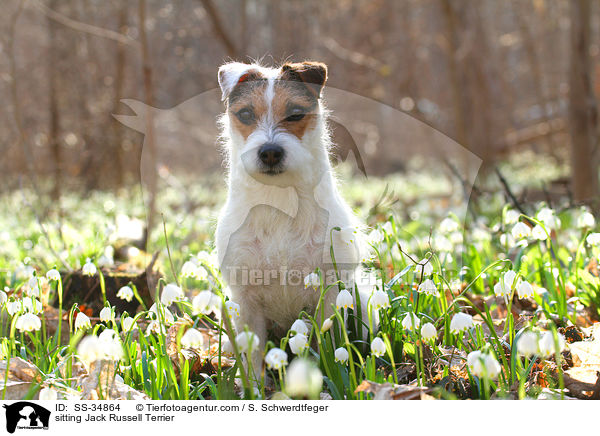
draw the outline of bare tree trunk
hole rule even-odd
[[[47,68],[48,66],[49,118],[49,129],[48,140],[54,165],[53,172],[54,183],[52,193],[52,198],[55,202],[60,198],[61,188],[61,180],[62,162],[60,140],[59,136],[60,132],[60,114],[58,106],[56,87],[56,65],[58,58],[56,51],[56,32],[57,26],[55,22],[47,17],[49,44]],[[56,9],[57,4],[56,0],[53,0],[49,5],[52,9]]]
[[[117,187],[122,187],[124,180],[124,170],[122,143],[121,127],[114,119],[112,122],[113,130],[113,135],[111,147],[114,152],[115,183]],[[114,86],[114,108],[113,112],[116,113],[122,97],[124,82],[125,60],[125,52],[126,46],[122,43],[118,43],[115,56],[116,70]],[[123,3],[119,8],[119,32],[123,32],[124,28],[127,23],[127,5]]]
[[[468,142],[466,122],[466,110],[465,103],[463,99],[463,90],[461,89],[460,76],[458,57],[458,33],[455,13],[450,0],[441,0],[442,11],[446,27],[447,43],[450,80],[454,113],[455,129],[455,138],[458,143],[470,150],[470,145]],[[464,170],[467,175],[470,171],[468,165],[466,161]]]
[[[571,18],[570,35],[571,55],[569,77],[569,118],[571,138],[571,181],[574,201],[590,204],[596,211],[600,209],[597,148],[598,144],[598,124],[596,103],[592,86],[590,52],[590,34],[591,2],[587,0],[571,0],[570,5],[570,14]]]
[[[228,55],[232,58],[236,58],[238,54],[236,47],[223,25],[218,12],[212,0],[201,0],[204,8],[211,20],[214,32],[218,39],[222,42],[226,49]]]
[[[532,74],[532,84],[537,103],[542,109],[542,121],[548,123],[552,120],[552,116],[549,112],[548,105],[548,100],[545,93],[544,86],[545,81],[544,76],[540,67],[540,61],[535,44],[535,40],[530,29],[526,19],[520,10],[515,10],[514,13],[520,32],[522,36],[523,44],[528,61],[530,70]],[[546,135],[543,139],[547,147],[546,151],[558,161],[560,161],[560,154],[558,152],[559,145],[553,135]],[[527,10],[527,17],[535,13],[529,10]],[[533,149],[537,153],[538,151],[534,144]]]
[[[143,246],[146,247],[155,224],[157,186],[158,180],[156,156],[156,150],[154,126],[152,112],[151,108],[154,107],[154,97],[152,79],[152,70],[149,53],[146,29],[145,23],[146,19],[146,0],[139,0],[138,9],[138,19],[139,23],[143,78],[145,103],[149,107],[146,114],[146,125],[144,143],[148,153],[147,167],[146,186],[148,193],[147,227],[144,237]]]
[[[13,107],[13,112],[19,140],[17,144],[18,150],[17,161],[16,166],[18,171],[26,171],[34,184],[35,180],[35,169],[32,162],[33,156],[29,144],[27,135],[23,125],[23,120],[19,96],[17,63],[15,51],[16,27],[19,19],[23,10],[24,0],[22,0],[18,5],[16,12],[12,16],[9,25],[7,49],[10,73],[11,78],[10,82]]]

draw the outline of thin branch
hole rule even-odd
[[[28,0],[37,9],[49,18],[61,24],[74,30],[79,31],[103,38],[112,40],[137,48],[139,47],[139,42],[118,32],[112,30],[99,27],[78,21],[72,19],[51,9],[38,0]]]
[[[522,206],[512,191],[507,181],[500,171],[498,167],[496,167],[495,172],[504,188],[507,195],[509,197],[515,208],[519,210],[523,215],[527,215],[527,213]],[[535,224],[530,222],[531,225]]]
[[[330,37],[325,37],[323,40],[323,44],[329,51],[343,60],[351,62],[355,64],[369,68],[380,73],[389,69],[388,65],[381,61],[372,57],[356,51],[355,50],[351,50],[341,45],[334,39]]]

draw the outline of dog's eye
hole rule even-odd
[[[239,111],[235,114],[239,120],[243,123],[247,125],[252,124],[255,118],[254,112],[250,109],[248,108],[244,108]]]
[[[285,119],[285,121],[292,122],[299,121],[304,118],[306,114],[306,110],[304,108],[298,107],[294,107],[289,111],[288,115]]]

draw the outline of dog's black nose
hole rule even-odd
[[[281,146],[271,143],[267,143],[259,148],[258,154],[260,159],[264,164],[272,167],[278,164],[282,159],[284,154],[284,150]]]

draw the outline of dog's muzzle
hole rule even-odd
[[[264,167],[264,173],[271,174],[277,174],[283,171],[283,169],[281,165],[285,154],[283,147],[276,144],[270,143],[265,143],[259,148],[258,153],[258,157],[260,161]]]

